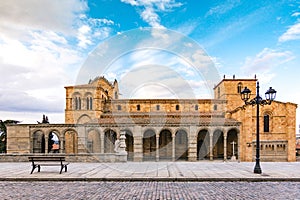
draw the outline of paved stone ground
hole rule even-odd
[[[34,174],[30,174],[31,168],[31,163],[27,162],[11,163],[0,163],[0,181],[72,181],[154,181],[152,180],[161,181],[300,181],[300,162],[295,162],[291,163],[287,162],[275,162],[277,163],[267,162],[261,163],[263,174],[253,174],[254,163],[246,162],[218,162],[138,162],[116,163],[70,163],[68,166],[68,172],[59,173],[60,166],[42,167],[39,173],[35,170]]]
[[[45,200],[50,199],[108,199],[139,200],[147,199],[149,200],[166,199],[178,200],[201,199],[266,199],[270,200],[275,199],[300,199],[300,183],[296,182],[155,182],[157,181],[151,182],[147,181],[143,182],[80,182],[82,181],[74,182],[18,182],[6,182],[2,181],[0,184],[1,189],[0,192],[1,199],[7,200],[14,199],[41,199]]]

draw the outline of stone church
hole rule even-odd
[[[115,153],[115,143],[120,137],[120,133],[125,134],[127,161],[169,161],[184,160],[188,161],[209,160],[224,160],[235,159],[241,161],[254,161],[256,144],[256,106],[246,105],[241,99],[240,91],[247,86],[252,92],[252,96],[255,96],[257,79],[224,79],[214,87],[214,99],[121,99],[117,80],[110,82],[104,77],[98,77],[86,84],[66,87],[65,124],[50,124],[46,123],[8,126],[7,149],[7,154],[36,154],[61,153],[74,156],[111,155]],[[261,161],[296,161],[295,147],[296,137],[296,103],[273,101],[271,105],[260,106],[259,117],[260,121]]]

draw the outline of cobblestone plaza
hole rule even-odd
[[[151,200],[162,199],[178,200],[199,199],[269,199],[299,199],[300,193],[300,186],[298,182],[155,182],[150,182],[145,182],[0,182],[0,187],[5,189],[0,192],[3,199],[89,199],[109,199],[138,200],[147,199]]]
[[[119,163],[70,163],[67,172],[59,173],[59,167],[42,167],[40,172],[35,172],[30,174],[31,167],[29,162],[21,162],[1,163],[0,172],[0,187],[1,185],[0,196],[4,199],[137,199],[183,199],[181,200],[190,199],[299,199],[300,191],[300,162],[295,162],[291,163],[285,162],[261,162],[263,174],[254,174],[253,169],[254,163],[248,162],[202,162],[143,162],[139,163],[135,162]]]

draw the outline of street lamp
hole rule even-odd
[[[257,116],[256,122],[257,120],[256,127],[256,164],[254,169],[254,173],[261,174],[262,172],[260,165],[260,149],[259,130],[259,105],[270,105],[273,100],[275,99],[276,95],[276,90],[274,90],[271,86],[265,94],[266,99],[265,100],[260,97],[259,92],[259,82],[257,82],[256,91],[256,97],[250,100],[249,101],[251,94],[251,90],[246,87],[244,89],[240,94],[241,94],[241,98],[245,103],[247,105],[252,105],[252,106],[256,105],[257,107],[257,113],[256,118]]]

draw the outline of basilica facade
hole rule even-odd
[[[182,160],[191,161],[220,159],[225,160],[254,161],[256,144],[256,107],[244,103],[241,99],[240,93],[243,88],[248,87],[255,95],[257,79],[223,79],[214,88],[214,99],[121,99],[117,80],[110,82],[104,77],[98,77],[86,84],[66,87],[65,124],[38,124],[16,125],[8,127],[7,148],[7,153],[59,153],[76,155],[89,154],[87,155],[115,153],[115,144],[120,137],[120,133],[125,133],[126,140],[127,161],[171,161]],[[260,125],[260,149],[262,161],[296,161],[295,151],[296,137],[296,103],[273,101],[271,105],[261,106],[259,115]]]

